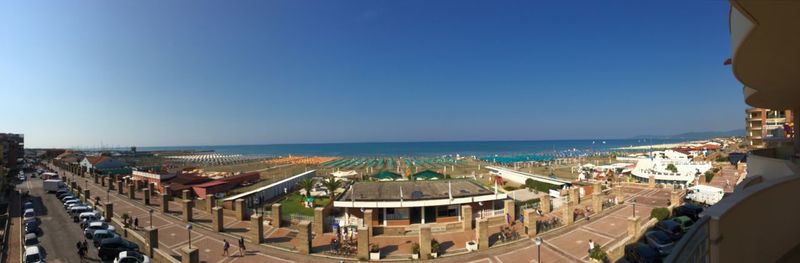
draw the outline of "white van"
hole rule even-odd
[[[686,199],[696,202],[709,205],[714,205],[722,199],[724,195],[724,190],[720,188],[706,185],[698,185],[687,188]]]
[[[45,260],[46,256],[43,250],[39,245],[34,245],[36,246],[30,246],[25,248],[25,252],[24,263],[42,263],[46,262]]]
[[[53,193],[58,191],[59,189],[66,188],[66,186],[61,180],[55,179],[48,179],[43,182],[43,189],[47,191],[47,192],[51,192]]]

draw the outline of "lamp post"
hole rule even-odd
[[[149,225],[152,230],[152,218],[154,210],[151,207],[148,212],[149,214]]]
[[[191,234],[192,224],[190,223],[189,222],[186,226],[186,228],[188,232],[189,244],[188,242],[189,246],[189,249],[191,249]]]
[[[107,196],[107,203],[110,203],[110,190],[108,189],[106,190]]]
[[[537,245],[537,263],[541,263],[541,245],[543,241],[541,237],[537,236],[534,240],[536,245]]]
[[[636,210],[636,198],[634,198],[633,200],[632,198],[633,210],[633,217],[635,217],[636,212],[635,208]]]

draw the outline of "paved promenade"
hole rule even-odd
[[[200,262],[338,262],[343,259],[301,255],[294,253],[296,231],[286,228],[272,228],[265,225],[266,241],[263,245],[252,243],[252,232],[249,221],[241,222],[230,216],[225,216],[225,233],[210,231],[211,215],[198,206],[193,210],[194,224],[207,227],[195,227],[192,233],[192,246],[200,249]],[[541,248],[543,262],[572,262],[588,260],[587,250],[589,238],[602,246],[622,238],[626,234],[627,218],[633,214],[632,200],[636,198],[636,212],[642,222],[646,222],[653,207],[666,205],[669,199],[669,191],[665,189],[654,189],[635,186],[624,187],[626,202],[607,213],[588,222],[582,220],[567,230],[541,234],[545,241]],[[114,203],[115,216],[121,216],[123,212],[139,219],[139,226],[143,228],[150,225],[148,209],[156,211],[153,215],[152,226],[159,228],[159,246],[174,256],[180,255],[179,248],[188,244],[189,237],[185,225],[180,218],[182,205],[175,201],[170,202],[170,212],[160,213],[160,207],[154,205],[144,206],[142,192],[136,192],[136,199],[132,200],[125,195],[119,195],[115,189],[109,193],[110,201]],[[448,256],[436,261],[445,262],[536,262],[537,256],[536,247],[530,239],[525,238],[520,224],[516,224],[517,232],[523,237],[521,241],[501,245],[486,251],[465,254],[464,243],[468,240],[474,239],[474,231],[464,231],[436,233],[432,236],[440,241]],[[383,254],[393,258],[404,258],[410,254],[411,244],[417,240],[416,236],[401,237],[377,236],[370,241],[381,244]],[[223,257],[222,252],[223,239],[227,239],[232,245],[230,255],[238,255],[235,240],[241,236],[246,239],[247,251],[244,256]],[[87,183],[93,197],[100,197],[102,203],[106,202],[106,187],[93,184],[93,179],[76,177],[83,188]],[[315,237],[312,251],[325,251],[332,234],[325,234]],[[161,201],[155,195],[151,200],[151,204],[157,204]],[[490,233],[495,233],[499,228],[492,227]],[[579,206],[591,205],[588,200]],[[58,170],[69,177],[74,175]],[[495,235],[491,242],[499,242]]]

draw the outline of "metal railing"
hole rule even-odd
[[[710,262],[710,250],[709,235],[710,231],[709,224],[710,218],[706,216],[702,218],[691,227],[691,228],[675,246],[664,262],[699,263],[703,263]]]

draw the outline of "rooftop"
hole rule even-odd
[[[493,194],[493,191],[485,188],[472,181],[466,180],[437,180],[435,181],[401,181],[379,182],[357,182],[351,187],[338,199],[341,201],[348,201],[353,200],[353,193],[355,193],[355,201],[397,201],[401,200],[401,191],[405,201],[439,199],[445,199],[450,197],[448,190],[452,188],[452,198],[477,196]]]

